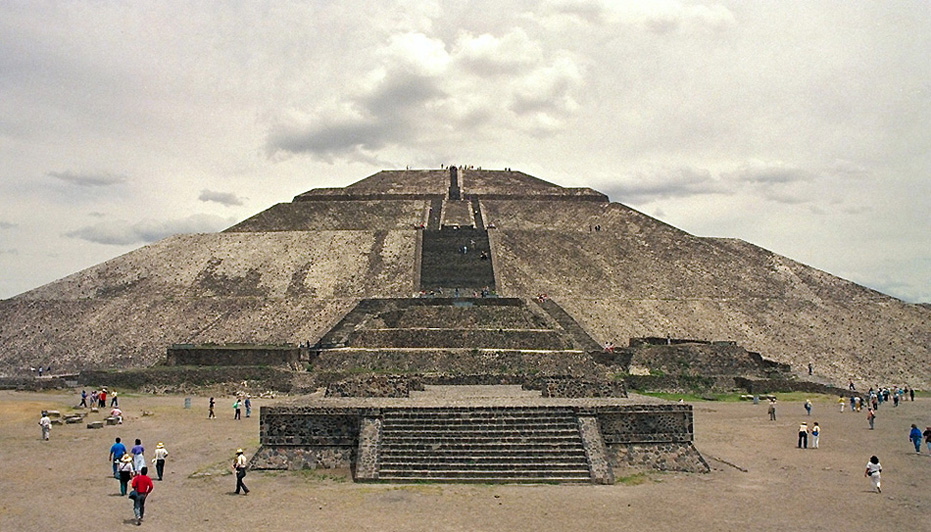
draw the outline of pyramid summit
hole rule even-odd
[[[525,357],[540,348],[525,330],[552,331],[553,351],[577,358],[595,345],[648,337],[733,342],[766,358],[801,370],[812,362],[818,375],[843,386],[849,381],[930,387],[931,379],[931,309],[909,304],[736,239],[697,237],[630,208],[590,188],[565,188],[518,171],[446,167],[426,170],[384,170],[343,188],[313,189],[259,213],[220,233],[173,236],[9,299],[0,302],[0,359],[7,374],[23,373],[37,365],[52,365],[59,371],[150,366],[164,360],[167,347],[178,344],[317,344],[336,333],[366,300],[467,299],[494,296],[501,304],[488,304],[483,316],[512,324],[514,347],[494,346]],[[544,295],[563,312],[517,318],[496,307]],[[390,324],[357,333],[387,352],[398,338],[384,338]],[[446,323],[436,342],[457,346],[457,337],[476,336]],[[468,319],[451,310],[415,310],[447,319]],[[379,316],[395,315],[409,303],[396,302],[379,309]],[[408,369],[426,370],[439,356]]]

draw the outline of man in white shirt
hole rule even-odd
[[[40,425],[42,434],[42,438],[44,441],[48,441],[50,436],[51,421],[46,411],[41,411],[42,416],[38,423]]]

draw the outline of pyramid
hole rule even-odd
[[[590,188],[565,188],[518,171],[450,168],[382,171],[346,187],[314,189],[265,210],[220,233],[176,235],[0,302],[0,357],[6,374],[26,373],[31,365],[52,364],[58,371],[149,366],[164,361],[166,348],[174,344],[318,344],[364,300],[488,296],[527,302],[545,294],[588,340],[560,340],[565,351],[579,351],[579,342],[626,344],[629,338],[646,337],[727,340],[801,371],[810,361],[819,376],[845,386],[847,381],[931,387],[931,309],[909,304],[736,239],[697,237],[636,211]],[[378,333],[365,333],[375,343]]]

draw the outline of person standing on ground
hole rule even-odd
[[[132,479],[131,485],[135,494],[134,503],[134,512],[136,519],[136,524],[140,526],[144,517],[145,509],[145,503],[148,494],[150,494],[154,488],[154,484],[147,474],[148,468],[143,466],[138,474]]]
[[[132,454],[126,453],[117,461],[118,475],[117,477],[120,482],[120,496],[126,496],[127,492],[127,486],[131,479],[134,472]]]
[[[915,391],[913,387],[910,387],[909,390],[910,401],[913,402],[914,402],[915,398]]]
[[[771,398],[769,403],[768,410],[769,417],[771,421],[775,421],[776,419],[776,400],[775,398]]]
[[[214,397],[210,397],[209,401],[208,412],[208,419],[214,419],[216,418],[215,413],[215,401]]]
[[[246,416],[247,418],[251,417],[251,412],[252,408],[251,397],[248,395],[246,395],[244,404],[245,406],[246,412]]]
[[[114,390],[112,393],[110,406],[113,407],[117,407],[119,406],[118,399],[118,393]]]
[[[916,453],[920,454],[921,443],[923,434],[915,423],[911,425],[911,430],[909,434],[909,438],[915,446]]]
[[[811,414],[812,406],[810,399],[806,399],[804,406],[808,416],[812,415]]]
[[[236,473],[237,483],[235,493],[239,494],[241,489],[244,495],[248,494],[250,490],[245,485],[243,480],[246,475],[247,461],[241,448],[237,450],[237,455],[232,465],[233,468]]]
[[[241,420],[241,402],[239,398],[237,398],[233,404],[233,407],[235,411],[234,416],[234,420]]]
[[[843,395],[841,395],[838,401],[840,412],[843,413],[845,409],[846,401]]]
[[[880,463],[878,457],[874,455],[870,459],[866,467],[865,475],[871,479],[872,487],[876,492],[881,493],[881,474],[882,468]]]
[[[819,444],[821,429],[818,422],[814,422],[813,426],[811,429],[811,449],[819,449]]]
[[[162,442],[158,442],[155,451],[153,461],[156,467],[158,481],[162,481],[163,479],[165,460],[168,454],[167,450]]]
[[[121,437],[115,437],[115,443],[110,447],[109,458],[112,464],[112,467],[114,478],[120,478],[118,471],[119,464],[121,460],[127,453],[125,445],[121,443]],[[125,495],[124,491],[123,495]]]
[[[808,435],[809,429],[806,422],[802,422],[799,427],[798,438],[798,448],[808,448]]]
[[[87,403],[87,394],[86,390],[82,390],[81,395],[81,401],[80,406],[85,408],[88,406]]]
[[[926,445],[929,453],[931,453],[931,426],[927,427],[926,426],[926,430],[922,433],[925,438]]]
[[[144,448],[142,444],[140,439],[135,439],[135,444],[130,451],[133,456],[134,462],[134,468],[137,472],[146,467],[146,463],[144,455]]]
[[[869,410],[868,408],[867,419],[868,421],[870,426],[870,430],[874,430],[874,425],[875,419],[876,417],[875,412],[871,407]]]
[[[41,417],[38,423],[41,428],[41,436],[43,441],[48,441],[50,437],[51,421],[46,410],[41,412]]]

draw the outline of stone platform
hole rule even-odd
[[[513,482],[585,482],[609,484],[623,471],[648,469],[697,472],[710,470],[693,443],[692,406],[645,397],[565,399],[535,396],[516,387],[449,387],[432,387],[409,398],[311,398],[260,410],[261,447],[249,464],[256,469],[351,468],[356,481]]]

